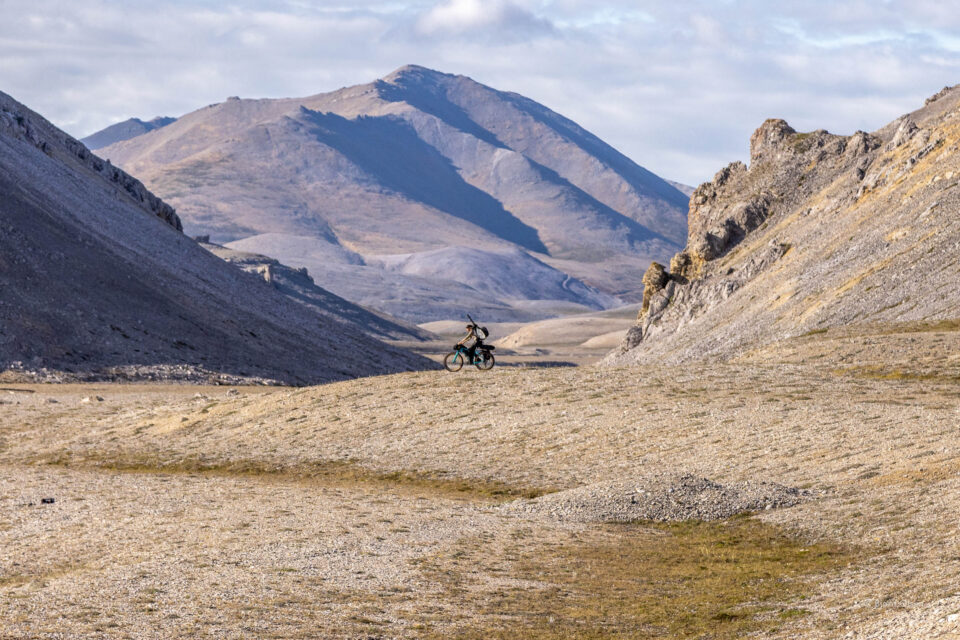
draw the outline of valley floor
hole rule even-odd
[[[299,389],[121,385],[0,385],[0,637],[624,637],[687,637],[934,638],[960,635],[960,354],[955,327],[941,331],[807,336],[779,348],[745,355],[737,362],[670,368],[603,369],[594,367],[410,373]],[[591,484],[637,483],[682,472],[720,482],[771,481],[809,491],[799,505],[711,523],[604,523],[541,510],[518,510],[502,504]]]

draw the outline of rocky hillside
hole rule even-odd
[[[960,89],[953,86],[929,98],[925,106],[872,133],[859,132],[847,137],[821,130],[800,134],[782,120],[768,120],[752,135],[750,167],[733,162],[696,190],[691,199],[687,247],[672,258],[668,269],[656,263],[645,273],[643,311],[621,347],[607,358],[608,363],[693,360],[702,357],[732,357],[752,347],[827,328],[860,324],[941,320],[960,316]]]
[[[487,321],[529,321],[560,314],[584,312],[607,307],[616,300],[549,266],[520,249],[507,247],[499,251],[454,247],[410,254],[363,257],[340,246],[318,242],[315,237],[284,234],[262,234],[226,244],[229,249],[271,256],[286,264],[307,269],[313,278],[324,283],[324,288],[356,303],[411,322],[419,323],[437,317],[461,320],[467,312]]]
[[[240,251],[202,241],[201,246],[222,259],[262,279],[278,291],[321,315],[356,327],[373,338],[418,342],[435,340],[440,337],[414,325],[349,302],[316,285],[306,268],[293,268],[267,256]]]
[[[409,65],[373,83],[304,98],[276,100],[230,100],[195,111],[162,128],[107,147],[102,152],[177,207],[189,233],[209,234],[214,242],[274,257],[290,265],[307,267],[319,285],[353,301],[402,299],[402,308],[388,308],[391,313],[419,321],[458,316],[454,309],[432,309],[451,287],[482,289],[483,276],[519,250],[556,272],[544,280],[541,269],[526,283],[516,283],[528,302],[573,301],[588,310],[615,303],[614,297],[640,299],[642,274],[652,259],[665,259],[681,247],[686,235],[687,196],[567,119],[522,96],[493,89],[469,79]],[[386,277],[366,298],[358,298],[352,282],[344,284],[344,274],[359,265]],[[486,305],[526,312],[508,297],[487,296]],[[551,283],[569,278],[583,284],[558,291]],[[387,267],[400,263],[417,265],[415,274]],[[368,289],[377,278],[365,277]]]
[[[52,379],[172,379],[230,381],[246,378],[293,383],[305,383],[432,367],[429,361],[371,339],[356,326],[319,315],[283,295],[260,278],[226,263],[184,236],[175,210],[149,192],[140,182],[89,152],[87,148],[5,94],[0,93],[0,371],[7,377],[38,375]]]

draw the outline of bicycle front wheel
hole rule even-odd
[[[455,372],[460,370],[463,365],[463,356],[458,352],[451,352],[444,357],[444,366],[448,371]]]

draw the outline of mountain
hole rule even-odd
[[[137,118],[131,118],[127,120],[110,126],[80,140],[85,145],[92,150],[96,150],[118,142],[132,138],[173,123],[177,119],[170,117],[158,117],[148,121],[144,121]]]
[[[606,361],[612,364],[661,361],[678,362],[707,357],[729,357],[791,337],[842,327],[910,322],[931,323],[960,317],[960,127],[960,84],[931,96],[923,107],[871,133],[859,131],[848,137],[821,130],[799,134],[783,120],[768,120],[751,137],[750,167],[736,161],[716,174],[712,182],[701,185],[692,196],[687,247],[673,257],[668,270],[654,263],[645,275],[644,309],[625,341]]]
[[[230,99],[183,116],[170,125],[109,146],[102,152],[177,207],[190,233],[209,234],[214,242],[273,257],[293,266],[306,266],[319,285],[353,301],[394,300],[390,313],[419,321],[462,316],[461,306],[435,304],[451,289],[474,283],[478,273],[503,271],[502,260],[517,260],[517,251],[556,271],[550,280],[576,280],[582,285],[561,290],[561,299],[535,297],[516,302],[475,286],[486,297],[477,304],[503,310],[504,320],[530,314],[531,306],[548,309],[569,301],[590,310],[641,296],[640,278],[652,259],[665,259],[680,248],[686,235],[687,196],[569,120],[518,94],[499,91],[465,78],[410,65],[372,83],[305,98],[270,100]],[[344,272],[364,267],[363,299],[343,280]],[[542,270],[538,268],[530,283],[517,286],[527,295],[549,296],[558,290],[541,291]],[[415,274],[386,267],[400,263],[417,265]]]
[[[229,381],[252,379],[302,384],[433,367],[428,360],[369,338],[360,328],[317,313],[282,294],[260,278],[223,261],[183,235],[178,214],[132,177],[89,152],[87,148],[8,96],[0,92],[0,369],[48,379],[171,379]]]
[[[669,184],[675,188],[689,198],[692,195],[696,188],[689,185],[674,181],[670,180],[666,180]]]

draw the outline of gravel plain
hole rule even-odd
[[[960,362],[956,330],[883,336],[819,335],[791,341],[780,349],[744,354],[738,362],[679,367],[544,369],[408,373],[300,389],[124,385],[0,385],[0,637],[438,637],[449,624],[482,623],[495,613],[459,604],[443,581],[457,575],[478,590],[543,589],[504,570],[516,549],[547,548],[573,536],[616,535],[598,520],[725,517],[742,510],[800,540],[848,545],[861,551],[848,567],[820,578],[802,605],[807,614],[767,634],[771,637],[850,638],[943,638],[960,636]],[[484,550],[480,561],[461,554],[472,543]],[[431,569],[443,558],[443,580]]]

